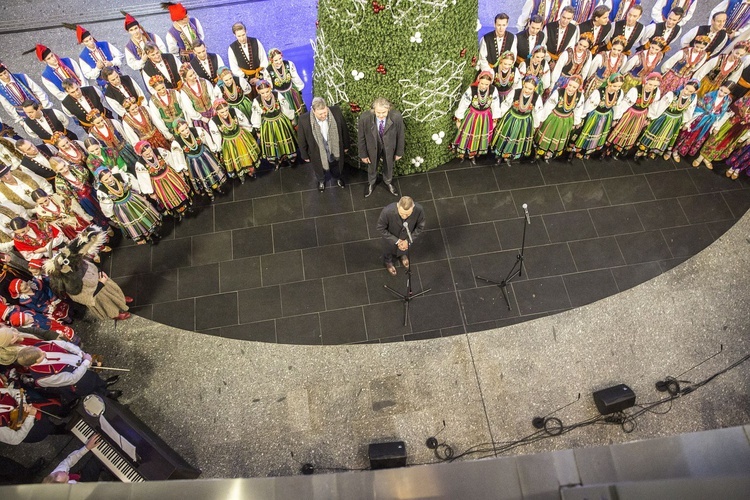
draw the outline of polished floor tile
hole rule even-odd
[[[407,274],[399,262],[395,278],[382,267],[382,240],[375,226],[382,208],[397,201],[379,182],[372,197],[363,198],[366,172],[347,167],[345,189],[329,185],[320,193],[308,164],[276,171],[264,166],[257,180],[231,184],[231,189],[211,204],[204,198],[197,199],[196,214],[177,222],[165,218],[162,242],[154,247],[113,240],[114,251],[101,264],[135,301],[133,312],[173,326],[219,336],[250,341],[313,344],[393,342],[433,338],[510,325],[580,306],[632,287],[675,267],[722,235],[750,206],[750,180],[726,180],[723,165],[713,172],[659,159],[641,162],[585,160],[517,163],[495,166],[493,158],[482,158],[476,166],[454,160],[432,171],[394,179],[399,193],[413,197],[424,209],[428,224],[411,249],[413,294],[430,288],[430,292],[411,301],[409,323],[404,327],[404,301],[395,294],[407,293]],[[506,305],[500,288],[476,276],[499,282],[512,275],[506,288],[512,309]],[[522,206],[527,203],[531,224],[527,224]],[[523,262],[518,258],[526,230]]]

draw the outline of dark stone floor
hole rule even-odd
[[[725,179],[723,167],[713,171],[660,160],[644,161],[586,161],[519,164],[513,167],[452,162],[427,173],[397,178],[399,190],[425,206],[428,227],[413,251],[415,291],[430,287],[432,292],[411,302],[409,326],[403,327],[403,305],[383,288],[385,284],[402,291],[406,285],[404,273],[392,278],[382,267],[378,235],[374,226],[382,206],[395,200],[381,185],[370,198],[363,198],[364,173],[351,168],[347,188],[329,187],[319,194],[311,168],[303,165],[262,173],[256,181],[235,185],[232,192],[199,209],[198,214],[168,228],[162,241],[153,247],[120,243],[104,266],[135,302],[137,314],[169,325],[226,337],[277,343],[324,344],[401,341],[459,334],[517,323],[590,303],[646,281],[697,253],[726,231],[750,206],[750,181]],[[526,242],[525,273],[507,286],[512,310],[507,310],[500,288],[474,278],[478,275],[501,281],[515,264],[522,238],[524,202],[532,215]]]

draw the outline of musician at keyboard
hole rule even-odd
[[[103,470],[103,465],[93,454],[83,466],[78,469],[79,473],[71,473],[71,470],[92,450],[99,444],[100,438],[98,434],[93,434],[83,447],[73,452],[67,457],[47,476],[43,479],[42,483],[63,483],[94,482],[98,481]]]
[[[55,395],[65,404],[71,403],[89,394],[95,393],[107,396],[112,399],[116,399],[123,393],[118,390],[109,390],[107,381],[103,380],[97,373],[89,370],[92,363],[92,357],[73,344],[58,340],[39,342],[33,346],[25,347],[18,352],[17,364],[26,368],[25,374],[30,376],[36,389],[42,392]]]

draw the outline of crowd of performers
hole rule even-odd
[[[130,38],[122,51],[80,26],[71,26],[82,49],[77,59],[62,57],[43,44],[32,50],[43,65],[40,86],[27,74],[13,73],[0,62],[0,102],[12,121],[0,131],[0,261],[0,443],[38,442],[50,434],[65,432],[65,422],[72,406],[88,393],[118,398],[121,392],[110,389],[118,377],[103,379],[95,369],[97,362],[83,350],[72,321],[88,312],[100,319],[126,320],[131,299],[96,265],[117,230],[137,244],[155,243],[164,217],[182,218],[193,210],[196,195],[212,199],[232,182],[254,178],[262,159],[276,169],[297,159],[297,119],[307,111],[300,93],[304,85],[292,63],[277,48],[267,52],[259,40],[248,35],[242,22],[231,26],[235,39],[223,56],[208,51],[201,23],[180,4],[165,4],[173,24],[164,38],[144,29],[134,17],[125,13],[124,28]],[[526,0],[516,34],[507,31],[508,15],[497,15],[494,30],[480,39],[479,75],[461,99],[455,114],[458,131],[452,146],[459,156],[472,160],[492,152],[500,163],[526,158],[619,156],[634,152],[637,157],[690,158],[695,167],[726,160],[728,177],[735,179],[750,166],[750,73],[747,37],[750,0],[724,0],[712,11],[710,20],[680,36],[681,28],[693,14],[698,0],[658,0],[651,14],[654,22],[644,27],[639,0]],[[71,481],[70,467],[84,451],[96,445],[94,440],[47,476],[50,483]],[[87,134],[81,138],[68,128],[73,121]],[[122,74],[123,62],[141,78]],[[672,46],[680,46],[673,56],[665,57]],[[24,130],[28,138],[18,136],[13,127]]]
[[[660,157],[678,162],[687,157],[694,167],[714,168],[714,162],[725,161],[727,178],[736,179],[743,173],[750,174],[750,41],[745,41],[750,23],[750,0],[723,1],[711,13],[709,24],[693,28],[680,38],[680,28],[698,1],[661,0],[653,10],[654,22],[645,27],[640,21],[644,11],[637,1],[564,2],[557,13],[543,13],[545,2],[529,0],[518,24],[524,29],[515,35],[507,31],[509,16],[500,13],[495,19],[495,29],[480,38],[480,74],[463,95],[454,116],[458,131],[451,146],[459,157],[476,162],[477,157],[493,153],[499,165],[521,159],[588,158],[593,155],[607,159],[633,154],[637,160]],[[580,6],[585,4],[589,15],[582,15]],[[680,48],[667,57],[673,46]]]
[[[125,236],[140,244],[155,242],[164,216],[180,219],[194,209],[194,197],[201,195],[213,200],[216,194],[228,190],[232,180],[254,179],[261,160],[278,169],[297,160],[297,118],[307,110],[300,93],[304,86],[293,62],[286,60],[278,49],[265,50],[260,41],[247,35],[242,22],[231,26],[236,39],[227,50],[228,67],[220,55],[208,52],[201,23],[190,16],[181,4],[167,4],[173,26],[164,38],[145,30],[135,18],[125,13],[124,26],[130,38],[123,51],[105,41],[99,41],[82,26],[71,26],[82,49],[77,60],[60,56],[41,43],[32,50],[43,65],[40,86],[27,74],[13,73],[0,62],[0,101],[16,129],[23,128],[29,139],[20,138],[12,127],[4,126],[0,144],[0,196],[4,209],[3,217],[25,221],[0,221],[0,245],[18,247],[15,225],[31,228],[24,244],[39,254],[53,252],[57,246],[91,224],[106,229],[119,228]],[[64,228],[55,219],[40,224],[41,203],[32,194],[46,203],[63,203],[59,217],[77,215],[77,224],[67,224],[59,242],[48,246],[47,226]],[[72,121],[80,125],[86,137],[79,137],[68,128]],[[142,78],[126,76],[121,69],[123,61]]]
[[[137,244],[156,243],[165,216],[179,220],[194,211],[196,196],[212,200],[235,180],[254,179],[262,160],[275,169],[297,161],[297,118],[307,111],[300,92],[305,87],[294,66],[277,48],[267,52],[259,40],[248,36],[242,22],[231,26],[236,39],[227,50],[227,64],[220,55],[208,52],[202,25],[180,4],[164,4],[173,23],[165,38],[145,30],[133,16],[125,14],[124,27],[130,39],[122,51],[110,43],[98,40],[82,26],[71,26],[82,49],[77,59],[62,57],[46,46],[38,45],[32,50],[43,65],[41,83],[0,63],[0,103],[11,119],[0,131],[0,415],[0,443],[38,442],[51,433],[64,432],[66,417],[80,398],[92,393],[118,398],[121,392],[109,388],[118,378],[103,379],[94,369],[97,363],[84,351],[73,321],[88,312],[100,320],[126,320],[131,300],[97,265],[118,231]],[[137,79],[122,73],[123,62],[140,75]],[[71,478],[57,470],[51,481],[66,482]],[[68,127],[75,122],[86,132],[81,138]]]

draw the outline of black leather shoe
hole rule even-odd
[[[319,182],[318,185],[318,189],[321,193],[322,192],[325,190],[325,183],[321,182]]]
[[[372,184],[368,184],[365,188],[364,193],[364,197],[366,198],[370,196],[373,192],[374,187]]]
[[[339,187],[341,188],[345,188],[345,183],[342,179],[338,178],[336,182]]]
[[[107,390],[106,395],[106,397],[111,398],[109,399],[117,400],[122,396],[123,392],[122,390]]]
[[[110,377],[105,380],[106,386],[109,387],[112,385],[116,384],[119,380],[119,375],[115,375]]]
[[[390,193],[394,196],[398,196],[399,195],[395,187],[391,184],[386,184],[386,187]]]

